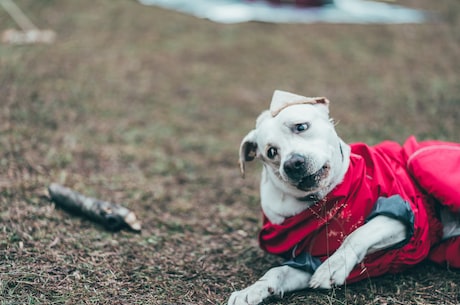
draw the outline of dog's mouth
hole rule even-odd
[[[294,183],[298,189],[307,192],[313,192],[317,190],[319,189],[317,188],[322,188],[322,186],[321,182],[327,177],[328,177],[330,170],[330,164],[326,163],[316,172],[312,174],[308,175],[308,174],[301,177],[298,181]]]

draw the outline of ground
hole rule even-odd
[[[460,1],[401,0],[396,3],[433,12],[436,17],[429,23],[413,25],[345,25],[341,24],[285,25],[258,23],[223,25],[158,8],[142,6],[133,0],[68,1],[46,0],[16,0],[38,27],[56,30],[58,40],[52,45],[0,46],[0,304],[224,304],[232,291],[243,288],[281,260],[258,249],[257,234],[261,221],[258,190],[260,165],[250,164],[246,179],[241,179],[237,163],[238,148],[242,138],[254,125],[256,115],[267,108],[273,89],[283,89],[303,95],[329,97],[339,133],[347,142],[364,141],[373,144],[388,138],[401,142],[412,133],[420,139],[433,138],[460,142]],[[460,304],[460,272],[428,263],[424,263],[401,274],[384,276],[329,291],[302,291],[269,300],[265,304]],[[142,233],[138,234],[129,231],[111,232],[88,220],[59,209],[48,198],[46,187],[55,181],[87,195],[122,204],[133,210],[143,223]],[[0,8],[0,30],[16,26]]]

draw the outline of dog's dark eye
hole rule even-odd
[[[310,124],[308,123],[302,123],[300,124],[296,124],[293,129],[295,133],[300,133],[306,131],[310,126]]]
[[[278,152],[276,148],[274,147],[270,147],[267,151],[267,156],[269,159],[273,159],[277,156]]]

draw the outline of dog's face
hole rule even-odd
[[[250,132],[243,140],[240,147],[240,163],[242,172],[244,173],[244,163],[257,158],[261,160],[267,173],[273,184],[284,192],[299,198],[309,196],[313,199],[321,199],[338,183],[337,179],[342,171],[341,165],[344,158],[340,140],[335,131],[333,122],[329,117],[328,102],[324,97],[311,103],[299,104],[294,104],[282,107],[276,111],[265,111],[258,117],[255,129]]]

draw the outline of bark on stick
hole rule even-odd
[[[55,183],[52,183],[48,189],[51,198],[55,203],[57,205],[69,211],[79,213],[105,226],[107,229],[115,231],[127,227],[134,231],[141,231],[141,224],[133,212],[118,204],[100,200],[95,198],[87,197],[79,193]]]

